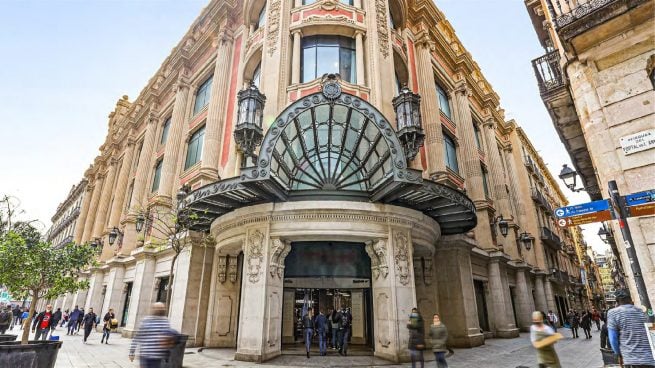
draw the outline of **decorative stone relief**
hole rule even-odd
[[[384,0],[376,0],[375,4],[376,6],[376,10],[377,28],[379,49],[380,53],[386,58],[388,57],[389,53],[389,29],[387,21],[388,15],[386,6],[387,2]]]
[[[281,279],[283,277],[284,267],[284,260],[291,250],[291,246],[287,243],[278,238],[272,239],[270,262],[269,266],[270,268],[269,272],[271,277],[275,278],[276,276]]]
[[[371,269],[374,279],[377,279],[379,276],[379,263],[378,258],[375,254],[373,248],[372,242],[367,242],[365,248],[365,250],[369,256],[371,260]]]
[[[389,298],[386,293],[380,293],[375,300],[375,308],[376,306],[375,314],[377,321],[376,332],[376,336],[379,342],[382,347],[387,347],[391,344],[390,337],[390,311]]]
[[[237,256],[230,256],[228,259],[227,274],[230,281],[230,282],[235,283],[237,279],[238,260]]]
[[[427,286],[432,284],[432,276],[433,272],[432,267],[433,261],[432,263],[432,258],[423,258],[423,276],[424,282]]]
[[[281,0],[272,0],[269,5],[267,20],[268,25],[267,28],[266,43],[267,41],[268,53],[270,57],[276,51],[278,42],[278,38],[280,26],[281,4]]]
[[[388,266],[386,256],[386,240],[381,239],[374,242],[368,242],[365,249],[371,260],[371,267],[372,273],[375,279],[378,279],[381,275],[384,280],[388,274]]]
[[[269,346],[276,346],[280,334],[278,330],[279,321],[281,313],[280,306],[281,308],[280,300],[280,296],[278,292],[273,292],[269,295],[268,306],[269,306],[268,315],[267,342]]]
[[[410,280],[409,270],[408,241],[407,237],[403,232],[399,232],[395,234],[395,242],[394,247],[395,251],[394,258],[396,266],[398,279],[402,285],[407,285]]]
[[[264,261],[263,249],[264,235],[259,230],[255,230],[249,235],[247,246],[247,270],[249,281],[256,284],[259,280],[263,261]]]
[[[227,336],[231,332],[232,318],[232,312],[233,304],[232,299],[230,295],[223,295],[219,297],[218,304],[220,307],[217,312],[217,320],[216,333],[220,336]]]
[[[218,281],[223,284],[226,280],[227,266],[227,257],[225,256],[219,256],[218,258],[217,273]]]

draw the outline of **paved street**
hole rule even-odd
[[[112,367],[131,368],[138,367],[137,363],[130,363],[127,357],[128,348],[131,340],[122,338],[117,334],[111,335],[110,345],[100,344],[101,333],[93,332],[86,345],[82,343],[82,335],[66,336],[64,330],[60,328],[56,332],[64,342],[57,361],[56,368],[87,367]],[[495,339],[487,340],[485,345],[471,349],[456,349],[454,355],[448,359],[450,367],[463,368],[477,368],[481,367],[496,368],[536,367],[535,353],[529,342],[529,335],[523,332],[518,339]],[[381,366],[390,367],[411,366],[410,364],[394,365],[382,360],[369,356],[357,356],[341,357],[332,352],[333,355],[326,357],[313,356],[310,360],[301,355],[284,355],[261,365],[272,367],[280,366],[291,367],[370,367]],[[593,368],[602,367],[602,361],[598,348],[599,334],[595,332],[593,340],[578,339],[574,340],[569,338],[569,330],[561,330],[567,338],[556,345],[563,367],[570,368]],[[184,360],[184,367],[193,368],[241,366],[253,366],[254,364],[232,360],[234,349],[206,349],[188,348]],[[430,356],[426,352],[426,359],[432,360]],[[431,368],[433,362],[426,365]]]

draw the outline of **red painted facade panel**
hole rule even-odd
[[[229,157],[229,149],[232,138],[232,125],[234,114],[236,98],[236,94],[238,74],[242,42],[242,35],[239,35],[234,43],[234,50],[231,68],[231,72],[227,106],[227,113],[225,121],[224,134],[222,145],[221,160],[221,166],[225,166]]]

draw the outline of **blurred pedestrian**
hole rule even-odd
[[[432,350],[435,355],[435,359],[437,368],[446,368],[448,367],[445,356],[448,349],[446,345],[448,337],[447,327],[441,322],[439,314],[434,314],[433,318],[433,322],[430,328],[429,336]]]
[[[347,356],[348,345],[351,331],[352,319],[352,315],[346,307],[342,307],[341,316],[339,326],[339,355]]]
[[[67,327],[67,335],[73,335],[76,331],[77,327],[78,319],[80,319],[81,312],[77,305],[76,305],[74,309],[70,314],[69,317],[69,321]]]
[[[601,330],[601,326],[600,323],[602,318],[601,317],[601,313],[594,307],[592,307],[592,312],[591,310],[592,316],[592,321],[595,322],[597,328],[597,332]]]
[[[0,310],[0,334],[5,334],[8,328],[9,329],[11,325],[12,327],[13,313],[11,309],[11,308],[8,304],[6,307],[5,306],[1,312]]]
[[[591,339],[592,338],[591,331],[592,320],[592,316],[591,311],[587,310],[583,312],[580,323],[580,326],[585,334],[585,338],[587,339]]]
[[[166,309],[164,303],[156,303],[152,306],[151,315],[142,320],[135,336],[131,344],[129,352],[129,360],[133,361],[138,348],[140,363],[141,368],[160,368],[164,359],[168,356],[168,352],[175,344],[175,333],[171,328],[168,320],[166,317]]]
[[[51,324],[51,330],[55,330],[60,321],[62,320],[63,316],[61,309],[62,308],[57,308],[53,315],[53,320]]]
[[[630,295],[624,290],[620,290],[615,293],[615,297],[619,306],[610,310],[607,315],[607,324],[609,339],[612,349],[619,360],[623,367],[655,367],[655,360],[649,345],[648,337],[645,325],[648,322],[647,317],[643,310],[633,305]]]
[[[112,329],[118,328],[118,321],[116,320],[114,312],[111,307],[105,315],[103,319],[104,322],[103,327],[103,336],[100,343],[108,344],[109,337]]]
[[[568,312],[567,318],[568,318],[572,334],[572,338],[577,338],[579,337],[578,333],[579,323],[579,318],[576,311],[574,309]]]
[[[326,316],[324,314],[322,309],[319,310],[319,315],[315,318],[314,325],[316,333],[319,339],[319,352],[321,356],[327,355],[327,342],[326,340],[327,336],[328,324]]]
[[[412,364],[412,368],[416,368],[416,363],[420,361],[420,367],[424,368],[424,360],[423,351],[425,348],[425,340],[423,319],[417,308],[413,308],[407,326],[409,330],[409,336],[408,347]]]
[[[335,308],[329,318],[330,320],[331,327],[332,333],[332,348],[335,350],[339,349],[339,324],[340,326],[341,315],[339,311]]]
[[[39,340],[39,338],[46,340],[49,333],[51,329],[51,323],[53,322],[53,318],[52,305],[47,305],[45,311],[38,314],[34,320],[32,324],[32,332],[35,333],[35,340]]]
[[[302,317],[303,334],[305,343],[306,353],[307,358],[310,358],[311,343],[314,331],[313,328],[313,323],[311,314],[311,310],[308,310],[306,314]]]
[[[554,314],[552,310],[549,310],[547,316],[546,314],[546,318],[548,321],[549,325],[553,328],[556,333],[559,320],[556,314]]]
[[[542,312],[536,311],[532,313],[533,324],[530,329],[530,339],[532,344],[537,350],[538,363],[540,368],[561,368],[560,362],[554,347],[554,344],[563,337],[561,334],[557,333],[549,326],[544,323],[544,317]]]
[[[89,312],[83,317],[82,322],[84,326],[84,338],[83,342],[86,344],[87,340],[91,333],[93,328],[97,327],[97,315],[94,313],[93,308],[89,308]]]

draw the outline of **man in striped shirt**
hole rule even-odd
[[[140,366],[143,368],[161,368],[164,359],[168,356],[168,351],[174,346],[174,333],[170,326],[168,319],[166,317],[166,309],[164,303],[155,303],[152,307],[151,315],[143,319],[135,336],[132,341],[129,353],[129,360],[133,361],[138,346],[139,350]]]
[[[619,306],[610,310],[607,315],[607,324],[610,344],[614,353],[621,356],[623,361],[623,367],[628,368],[638,368],[655,367],[655,360],[650,348],[646,330],[644,324],[648,321],[645,313],[639,308],[634,306],[630,296],[625,290],[618,290],[615,295],[617,302]]]

